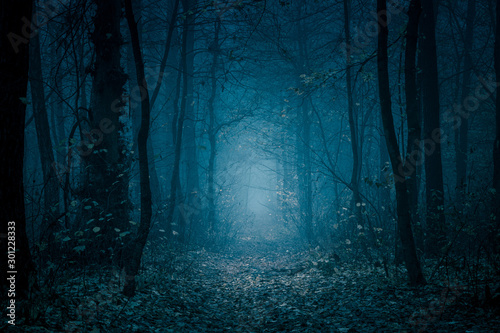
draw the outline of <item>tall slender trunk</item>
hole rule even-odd
[[[35,279],[34,271],[35,269],[30,252],[28,238],[26,232],[26,222],[24,196],[23,171],[24,167],[24,135],[27,88],[29,67],[29,37],[23,31],[25,24],[22,18],[31,18],[33,1],[1,1],[0,6],[2,17],[0,24],[0,84],[2,88],[0,92],[0,154],[4,162],[0,164],[0,199],[1,233],[8,236],[0,238],[0,251],[5,261],[8,256],[8,238],[15,233],[15,267],[9,267],[13,271],[17,271],[15,275],[16,291],[16,301],[28,298]],[[7,295],[8,283],[6,266],[2,265],[3,269],[0,273],[1,280],[0,284],[3,295]],[[26,312],[20,306],[16,314],[17,318],[22,318]]]
[[[184,132],[185,166],[186,186],[185,190],[186,196],[186,204],[190,207],[194,207],[198,212],[200,199],[199,188],[199,179],[197,155],[196,132],[196,116],[194,106],[193,86],[194,64],[194,37],[196,0],[183,0],[183,5],[186,16],[184,27],[186,31],[186,63],[184,79],[185,81],[183,92],[183,101],[186,109],[185,114]],[[183,242],[188,228],[195,229],[200,222],[201,218],[200,213],[193,213],[189,219],[181,219],[179,231],[179,240]]]
[[[463,208],[464,195],[466,191],[467,163],[468,163],[468,115],[460,118],[460,125],[456,132],[456,139],[455,143],[456,155],[456,198],[455,202],[459,211]],[[476,13],[476,0],[468,0],[466,25],[466,29],[464,43],[464,50],[465,54],[463,78],[461,92],[461,100],[464,102],[469,95],[471,90],[471,82],[473,66],[473,63],[471,51],[473,49],[474,37],[474,21]]]
[[[388,176],[390,173],[388,169],[390,160],[385,142],[385,138],[383,132],[378,131],[380,135],[379,137],[380,141],[379,150],[379,163],[380,167],[379,174],[379,180],[382,184],[386,184],[388,181]],[[388,185],[385,185],[379,189],[378,202],[380,207],[382,211],[381,213],[383,220],[388,220],[391,215],[389,209],[391,201],[391,193],[390,189]],[[383,128],[382,120],[380,120],[380,128]]]
[[[283,167],[283,183],[282,187],[283,197],[282,205],[281,206],[282,218],[285,224],[287,224],[290,222],[289,218],[289,210],[290,208],[288,204],[291,194],[291,179],[293,178],[291,168],[289,153],[289,148],[290,143],[287,141],[290,136],[289,129],[285,121],[283,125],[284,128],[281,136],[282,154],[281,158]]]
[[[137,152],[138,150],[138,132],[140,131],[141,113],[141,105],[143,97],[140,92],[143,88],[143,84],[137,82],[137,75],[133,51],[133,46],[131,42],[128,47],[127,64],[127,69],[130,76],[129,81],[129,91],[130,95],[129,110],[132,119],[133,145],[132,151]],[[150,173],[150,178],[153,203],[156,208],[161,204],[162,197],[159,180],[155,165],[153,141],[151,137],[147,142],[148,148],[148,154]],[[134,13],[134,17],[142,17],[142,0],[134,1],[132,5]],[[137,30],[142,32],[142,20],[137,21]],[[139,33],[139,43],[142,43],[142,35]],[[150,109],[152,109],[152,103],[150,103]],[[163,76],[160,71],[159,77]]]
[[[187,53],[189,33],[187,25],[189,20],[185,19],[184,23],[184,27],[182,35],[181,58],[181,69],[178,78],[177,95],[176,100],[179,99],[181,87],[180,86],[182,81],[182,89],[183,97],[180,101],[180,109],[175,111],[172,126],[173,126],[172,130],[174,137],[174,142],[175,146],[174,153],[174,162],[170,186],[170,196],[168,201],[166,222],[168,230],[170,230],[168,237],[172,237],[172,233],[179,234],[181,230],[178,226],[174,231],[174,216],[176,205],[178,201],[178,191],[180,191],[180,165],[183,141],[184,125],[186,116],[187,100],[185,97],[186,92],[188,88],[188,68]],[[192,215],[190,210],[188,211],[189,206],[182,205],[181,208],[180,220],[183,225],[186,219]]]
[[[84,110],[88,110],[90,101],[92,97],[92,93],[88,94],[87,87],[87,79],[85,61],[86,61],[85,52],[84,36],[88,31],[82,28],[80,32],[81,40],[81,47],[79,51],[80,57],[78,60],[79,66],[79,74],[76,78],[76,84],[79,85],[79,100],[75,98],[75,103],[77,119],[77,123],[81,121],[83,113],[88,118],[88,113]],[[63,164],[67,170],[65,174],[65,178],[63,192],[63,197],[65,212],[68,212],[71,198],[70,183],[70,177],[72,160],[71,149],[68,149],[66,156],[66,160]],[[73,168],[76,169],[86,185],[87,184],[86,180],[88,179],[88,170],[86,170],[86,163],[77,162],[77,167]],[[70,214],[65,214],[65,226],[68,227],[70,223]],[[82,123],[78,124],[78,129],[80,138],[83,138],[82,129]],[[68,148],[73,145],[68,139],[67,146]],[[60,95],[61,106],[63,103],[63,95]],[[75,134],[70,132],[69,139]],[[62,60],[62,56],[57,58]],[[90,95],[90,100],[87,95]]]
[[[62,81],[62,77],[56,70],[51,75],[53,81],[51,82],[55,89],[50,102],[52,117],[54,118],[55,126],[53,126],[54,136],[54,144],[56,148],[55,155],[57,165],[53,164],[54,169],[60,168],[57,173],[62,190],[60,192],[61,196],[60,201],[63,208],[63,212],[67,212],[69,209],[69,193],[66,192],[63,183],[63,176],[64,172],[69,172],[68,167],[65,160],[68,153],[66,149],[63,145],[67,137],[66,135],[64,109],[64,103],[62,102],[64,98],[63,92],[61,88]],[[78,45],[78,56],[81,58],[76,60],[79,66],[79,71],[78,80],[80,77],[83,82],[85,73],[83,62],[84,57],[83,52],[83,36]],[[55,39],[51,41],[54,45],[51,51],[52,59],[61,59],[59,49],[57,46],[57,40]],[[66,227],[69,225],[69,214],[64,214],[64,223]],[[57,28],[55,25],[50,27],[52,31],[55,32]]]
[[[347,48],[346,61],[347,65],[346,72],[346,84],[348,108],[348,120],[350,132],[351,147],[353,158],[353,163],[351,177],[351,186],[353,194],[351,205],[353,211],[356,217],[356,223],[364,227],[361,211],[361,200],[359,186],[359,178],[361,169],[358,137],[353,100],[353,93],[351,67],[351,56],[350,51],[351,47],[350,20],[351,0],[344,0],[344,26]],[[367,244],[363,244],[364,247]]]
[[[182,202],[181,195],[177,195],[177,193],[182,193],[182,189],[180,183],[180,178],[179,171],[176,171],[177,159],[176,160],[177,152],[177,136],[180,111],[180,99],[183,71],[182,73],[182,68],[179,68],[177,74],[175,86],[175,93],[172,105],[173,107],[173,112],[171,124],[171,131],[174,155],[173,153],[172,169],[170,185],[170,191],[167,203],[167,219],[166,217],[167,224],[165,226],[168,238],[171,238],[173,234],[173,221],[176,202]],[[187,213],[182,205],[180,208],[181,218]],[[182,67],[182,58],[179,63],[179,67]],[[173,197],[172,192],[175,186],[175,192]],[[181,54],[182,52],[182,46],[181,48]],[[180,155],[181,150],[179,150]],[[181,143],[179,143],[180,147]]]
[[[311,122],[309,112],[312,101],[310,96],[299,100],[300,104],[297,118],[298,124],[297,131],[297,157],[298,161],[297,165],[297,169],[299,185],[299,193],[300,211],[302,226],[306,238],[309,243],[314,241],[313,219],[312,206],[311,161],[310,133],[311,129]],[[308,46],[306,32],[306,23],[304,20],[302,11],[303,7],[307,10],[307,1],[302,1],[298,3],[298,17],[300,18],[297,24],[297,32],[299,57],[298,66],[299,76],[309,71],[309,65]]]
[[[423,77],[422,98],[424,110],[424,137],[423,148],[425,152],[426,196],[427,209],[426,214],[427,233],[426,246],[428,254],[432,256],[438,255],[445,241],[444,192],[441,147],[440,110],[437,56],[435,33],[434,6],[434,0],[422,0],[423,15],[422,28],[423,37],[422,42],[422,73]]]
[[[406,156],[405,161],[400,162],[401,169],[397,171],[400,177],[406,177],[410,203],[409,204],[410,212],[414,225],[414,229],[419,249],[423,250],[423,244],[424,236],[423,227],[419,218],[418,210],[419,198],[419,190],[418,183],[420,168],[419,166],[423,163],[423,154],[420,147],[421,133],[421,114],[418,88],[417,87],[417,69],[416,60],[417,56],[418,34],[420,16],[422,9],[420,0],[411,0],[410,7],[408,12],[409,20],[407,26],[405,56],[405,83],[406,105],[408,135]]]
[[[151,97],[150,106],[152,110],[156,100],[161,88],[164,74],[167,63],[169,56],[171,47],[171,43],[174,33],[175,29],[175,25],[177,17],[180,0],[171,0],[173,3],[173,7],[166,40],[164,52],[162,60],[160,64],[159,75]]]
[[[126,278],[123,293],[129,297],[134,295],[136,286],[135,277],[138,273],[142,256],[142,252],[147,240],[151,224],[152,208],[152,198],[149,175],[148,145],[147,144],[149,134],[150,122],[150,109],[148,88],[146,81],[137,25],[134,16],[131,0],[125,0],[125,10],[130,32],[137,76],[137,82],[140,83],[141,91],[141,123],[138,135],[138,141],[139,157],[141,204],[140,224],[135,238],[125,250],[127,254],[125,257],[126,261],[124,266],[126,274]]]
[[[94,31],[91,36],[95,49],[95,70],[93,74],[92,100],[90,114],[91,130],[80,146],[80,154],[84,156],[89,174],[87,188],[87,196],[82,199],[89,199],[88,209],[83,210],[84,223],[93,220],[89,226],[91,230],[98,230],[102,236],[98,240],[94,239],[91,246],[87,246],[87,252],[95,251],[97,261],[105,263],[111,259],[120,264],[120,254],[123,248],[123,242],[127,237],[117,238],[115,229],[119,229],[123,232],[130,229],[128,204],[129,166],[127,157],[124,153],[125,148],[120,131],[123,127],[119,118],[123,111],[122,93],[127,79],[121,66],[121,50],[122,40],[120,32],[120,24],[122,9],[121,0],[94,0],[97,6],[94,18]]]
[[[208,191],[207,195],[208,199],[208,230],[210,234],[216,234],[217,232],[216,212],[215,201],[215,189],[214,184],[215,164],[217,149],[216,145],[217,141],[216,117],[214,105],[217,89],[217,77],[216,77],[220,51],[219,40],[219,35],[221,24],[220,17],[217,17],[215,25],[215,34],[212,48],[213,60],[210,72],[211,78],[211,94],[208,102],[209,118],[209,123],[208,134],[210,145],[210,151],[208,169]]]
[[[148,148],[148,155],[149,163],[151,188],[154,207],[160,207],[162,203],[163,198],[158,174],[156,170],[155,151],[153,143],[153,137],[151,136],[147,142]],[[175,23],[176,12],[174,11],[172,18],[169,24],[169,29],[164,57],[168,58],[169,50],[170,50],[171,36]],[[142,0],[138,0],[133,2],[134,17],[142,17]],[[164,67],[161,66],[157,81],[158,91],[161,86],[163,75]],[[142,24],[140,18],[138,22],[138,31],[142,31]],[[151,97],[150,106],[151,111],[153,108],[153,97]],[[139,42],[142,43],[142,34],[139,34]],[[166,63],[166,59],[162,59],[162,63]],[[137,85],[141,87],[141,84]],[[157,90],[155,89],[154,94]]]
[[[377,59],[378,67],[378,77],[380,104],[385,137],[393,171],[396,175],[401,159],[401,157],[395,131],[392,113],[392,107],[388,69],[388,29],[387,18],[383,13],[387,13],[386,0],[377,0],[377,12],[380,16],[378,23],[379,27]],[[403,253],[410,283],[413,285],[426,284],[417,255],[412,229],[412,220],[409,211],[409,200],[407,190],[407,184],[405,179],[396,178],[395,186],[396,190],[398,225],[399,233],[403,248]]]
[[[420,149],[421,127],[421,120],[418,100],[417,83],[417,71],[416,62],[418,38],[418,27],[421,10],[421,4],[420,0],[412,0],[410,6],[408,14],[409,18],[407,26],[405,57],[405,86],[406,102],[407,124],[408,129],[407,152],[405,162],[405,168],[399,173],[401,177],[407,177],[407,184],[409,192],[412,218],[416,216],[416,210],[418,206],[417,176],[417,164],[421,164],[423,157]]]
[[[42,232],[46,232],[49,242],[49,247],[53,246],[54,234],[58,224],[57,218],[59,209],[58,205],[59,201],[59,189],[57,177],[55,170],[51,164],[55,161],[54,156],[47,111],[46,104],[42,69],[40,45],[39,34],[37,34],[31,38],[30,45],[30,82],[34,117],[38,144],[42,169],[44,188],[43,190],[44,208]]]
[[[313,221],[312,202],[312,186],[311,163],[310,131],[311,123],[309,113],[309,107],[310,99],[304,99],[301,108],[302,138],[302,143],[301,147],[303,159],[301,165],[303,169],[301,173],[303,178],[303,185],[302,183],[303,195],[302,200],[303,210],[302,214],[304,219],[305,236],[310,244],[314,239]]]
[[[128,106],[128,116],[131,121],[132,141],[132,148],[134,159],[138,157],[138,139],[137,141],[138,134],[141,124],[141,90],[142,86],[137,81],[137,75],[133,50],[133,46],[130,39],[126,45],[126,69],[128,76],[128,93],[129,97]],[[131,191],[133,192],[137,191],[139,186],[137,179],[131,182]],[[140,17],[140,11],[137,7],[136,3],[134,0],[133,8],[134,12],[134,16]],[[137,174],[138,165],[134,162],[133,169],[133,174]],[[138,23],[138,31],[141,31],[141,20]],[[139,36],[140,42],[142,41],[141,35]],[[125,37],[131,38],[130,35]]]
[[[177,133],[177,129],[179,112],[182,77],[181,61],[179,57],[182,49],[180,45],[174,43],[169,45],[171,49],[168,53],[172,55],[167,58],[165,66],[169,68],[167,75],[162,79],[165,83],[170,94],[173,95],[166,107],[170,109],[166,116],[170,125],[165,132],[162,141],[168,151],[173,152],[165,157],[165,163],[168,167],[168,171],[162,175],[167,179],[171,179],[175,157],[175,148]],[[165,196],[165,199],[161,207],[163,217],[161,221],[166,221],[166,216],[168,213],[168,203],[170,200],[170,180],[161,185]],[[173,28],[171,40],[180,40],[176,24],[177,20],[177,14],[171,16],[173,21],[169,23],[176,28]],[[166,231],[168,238],[172,236],[172,225],[164,225],[163,227]],[[156,85],[151,97],[151,102],[153,102],[155,91],[159,91],[159,80]],[[182,193],[182,189],[178,183],[177,190],[178,193]],[[154,104],[151,103],[152,111]],[[179,1],[175,1],[178,5]]]

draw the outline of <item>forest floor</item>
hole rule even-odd
[[[407,288],[404,272],[390,272],[391,279],[387,277],[384,268],[343,262],[314,250],[296,251],[265,242],[243,241],[226,254],[217,254],[204,251],[188,252],[169,263],[176,271],[168,273],[168,266],[159,262],[147,264],[141,279],[137,295],[129,300],[120,294],[120,274],[106,272],[87,274],[80,272],[58,282],[49,296],[41,297],[37,309],[39,318],[31,327],[18,322],[17,328],[24,332],[280,332],[500,332],[500,310],[471,305],[472,291],[461,285],[431,284],[421,288]]]

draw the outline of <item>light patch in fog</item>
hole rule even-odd
[[[278,222],[276,218],[276,174],[273,170],[274,161],[270,160],[260,160],[249,167],[250,174],[248,178],[248,184],[244,184],[248,189],[248,200],[247,207],[248,213],[253,215],[255,218],[253,225],[245,228],[244,232],[258,238],[275,238]]]

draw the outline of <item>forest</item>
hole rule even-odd
[[[0,330],[7,332],[420,332],[500,332],[500,93],[500,2],[493,0],[1,0],[0,5],[0,222],[2,318]]]

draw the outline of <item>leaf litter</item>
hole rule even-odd
[[[396,270],[389,279],[382,268],[367,264],[343,262],[317,250],[301,251],[281,248],[272,244],[242,243],[226,253],[213,253],[205,251],[192,251],[176,256],[169,270],[161,264],[145,264],[140,280],[137,295],[129,299],[120,294],[124,275],[116,271],[87,274],[66,274],[66,279],[60,281],[53,292],[40,295],[33,308],[37,318],[33,324],[18,325],[21,332],[279,332],[500,332],[499,310],[471,305],[472,290],[458,284],[436,283],[418,288],[408,288],[403,270]]]

